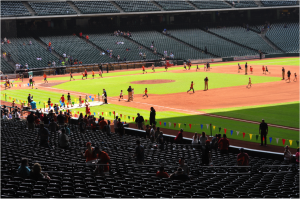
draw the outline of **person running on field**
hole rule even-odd
[[[148,93],[147,89],[146,87],[144,93],[143,97],[146,96],[147,96],[148,99],[148,97],[147,93]]]
[[[292,80],[296,82],[297,80],[297,75],[298,74],[294,73],[294,80]]]
[[[84,73],[87,80],[87,70],[85,68],[85,73]]]
[[[75,80],[72,74],[72,72],[70,72],[70,82],[72,78],[74,80]]]
[[[102,72],[100,68],[99,71],[99,75],[102,79]]]
[[[290,83],[290,78],[291,74],[290,69],[287,73],[288,78],[287,77],[286,81],[289,80]]]
[[[48,84],[47,77],[46,73],[45,72],[43,76],[44,78],[44,83],[46,83],[47,82]]]
[[[155,72],[155,68],[154,64],[152,64],[152,68],[153,72]]]
[[[251,82],[251,78],[249,76],[249,81],[247,87],[245,88],[249,88],[250,85],[250,89],[252,84]]]
[[[205,80],[204,78],[205,84],[205,89],[203,90],[208,90],[208,77],[206,76]]]
[[[122,97],[123,100],[123,90],[121,90],[120,95],[119,101],[120,101]]]
[[[194,92],[194,87],[193,89],[194,84],[192,80],[190,87],[190,88],[187,92],[187,93],[192,90],[193,90],[193,94]]]

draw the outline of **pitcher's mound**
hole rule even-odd
[[[132,84],[157,84],[166,83],[175,82],[175,80],[170,80],[161,79],[157,80],[148,80],[136,81],[130,83]]]

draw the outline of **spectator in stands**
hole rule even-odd
[[[34,131],[34,113],[32,112],[31,111],[30,115],[27,116],[27,118],[28,130],[30,130]]]
[[[109,136],[111,135],[111,129],[110,122],[108,119],[107,124],[105,127],[106,134]]]
[[[48,46],[51,47],[51,42],[49,40]]]
[[[144,52],[143,57],[143,59],[146,60],[146,54]]]
[[[163,133],[161,130],[157,138],[157,141],[160,146],[158,147],[162,150],[164,150],[164,140]]]
[[[137,129],[143,130],[144,120],[143,116],[142,116],[138,113],[137,112],[137,116],[135,120],[136,126],[139,128]]]
[[[57,124],[52,117],[50,124],[49,125],[49,129],[51,133],[55,133],[58,129],[58,125]]]
[[[125,129],[124,131],[124,126],[122,122],[121,123],[121,118],[119,118],[118,121],[117,125],[118,129],[118,130],[120,137],[123,137],[124,133]]]
[[[47,173],[41,173],[42,169],[41,170],[41,165],[39,163],[35,163],[30,173],[30,178],[36,181],[38,181],[42,179],[46,179],[50,180],[50,178]]]
[[[295,153],[296,164],[300,165],[299,164],[299,146],[297,149],[296,155]]]
[[[287,24],[285,22],[284,27],[285,28],[287,28]]]
[[[150,109],[150,125],[156,124],[155,118],[156,116],[156,112],[154,108],[152,106]]]
[[[205,145],[202,149],[202,165],[209,165],[211,161],[211,150],[210,141],[208,140],[205,141]]]
[[[50,148],[49,143],[49,138],[50,134],[48,130],[45,128],[43,123],[40,124],[40,130],[39,128],[37,139],[36,137],[35,143],[40,137],[40,146],[44,146]]]
[[[28,65],[29,64],[25,63],[25,68],[28,69],[29,69]]]
[[[171,51],[170,55],[170,59],[174,59],[174,55]]]
[[[137,147],[135,148],[135,152],[133,156],[134,157],[136,157],[137,163],[138,164],[142,164],[143,166],[144,162],[144,147],[140,144],[140,140],[138,139],[137,138],[136,143]]]
[[[194,135],[192,138],[192,144],[198,144],[199,142],[198,134],[196,131]]]
[[[80,38],[82,38],[82,32],[80,32],[79,35]]]
[[[89,41],[89,36],[87,34],[85,38],[86,38],[86,41]]]
[[[157,52],[155,47],[153,53],[156,54]]]
[[[183,169],[179,167],[176,172],[175,172],[169,177],[173,180],[189,181],[190,179],[190,177],[184,173],[183,174]]]
[[[141,56],[143,55],[142,52],[139,52],[139,56],[143,57]]]
[[[47,48],[50,53],[52,52],[52,49],[49,45]]]
[[[5,37],[4,39],[4,43],[7,43],[7,38]]]
[[[11,43],[9,39],[7,39],[7,44],[10,44]]]
[[[103,55],[105,55],[105,52],[103,51],[100,53]]]
[[[66,53],[63,53],[63,58],[67,57]]]
[[[16,65],[16,70],[20,69],[20,65],[21,64],[17,63],[16,63],[15,67]]]
[[[163,34],[167,34],[167,29],[164,29],[163,32]]]
[[[64,125],[65,119],[64,114],[63,116],[62,111],[59,112],[61,113],[57,116],[58,124],[60,125]]]
[[[120,56],[118,54],[117,59],[118,63],[120,60]]]
[[[126,57],[124,57],[123,61],[127,61]]]
[[[240,148],[240,152],[237,156],[237,162],[238,166],[249,166],[249,158],[248,154],[244,152],[244,148]]]
[[[101,165],[100,165],[96,168],[95,173],[96,174],[101,174],[101,175],[105,172],[109,172],[109,168],[110,158],[108,154],[104,151],[102,151],[98,148],[100,147],[95,147],[94,153],[98,160],[98,164],[103,164]]]
[[[26,46],[25,42],[23,42],[23,46]]]
[[[26,158],[22,158],[21,163],[21,164],[18,169],[17,172],[17,174],[21,177],[25,179],[30,176],[30,170],[28,166],[28,159]]]
[[[184,174],[189,175],[190,171],[189,172],[189,167],[188,167],[186,163],[185,165],[185,159],[183,158],[182,157],[179,161],[179,167],[182,168]]]
[[[183,142],[183,129],[181,129],[178,133],[174,140],[175,143],[180,144]]]
[[[168,173],[166,171],[165,173],[164,167],[160,167],[158,172],[156,173],[156,177],[163,178],[169,178],[170,177]]]
[[[205,45],[204,53],[207,54],[207,47]]]
[[[284,162],[288,164],[290,163],[292,156],[292,155],[289,149],[288,145],[285,146],[284,155]]]
[[[116,117],[113,122],[114,122],[114,132],[117,133],[118,133],[118,129],[117,125],[118,121],[118,116],[116,116]]]
[[[81,154],[86,158],[86,163],[90,163],[96,159],[95,155],[94,157],[94,153],[93,150],[94,152],[94,147],[92,147],[90,142],[87,142],[86,145],[87,148],[85,152]]]
[[[167,51],[164,51],[164,56],[167,57]]]
[[[102,132],[104,132],[104,128],[107,124],[107,123],[104,119],[106,118],[102,117],[100,122],[98,121],[99,126],[99,130]]]
[[[156,139],[154,138],[156,138],[155,135],[156,127],[153,123],[153,125],[150,125],[150,139],[153,143]]]
[[[208,138],[205,133],[206,132],[202,132],[202,136],[199,138],[200,144],[203,150],[205,148],[206,142],[208,139]]]
[[[266,124],[263,118],[262,121],[262,122],[259,127],[259,133],[261,136],[261,145],[259,146],[263,146],[263,138],[265,141],[265,147],[266,145],[266,137],[268,133],[268,127],[267,122]]]
[[[223,134],[223,138],[219,140],[218,145],[221,153],[228,153],[229,144],[229,140],[227,138],[226,134]]]
[[[160,127],[156,127],[156,125],[154,124],[152,125],[156,128],[155,135],[155,140],[157,140],[160,133]]]
[[[7,57],[9,62],[10,60],[11,62],[11,53],[8,53]]]
[[[218,147],[218,142],[220,138],[218,134],[214,134],[216,135],[212,138],[211,144],[211,148],[213,149],[217,149]]]
[[[65,129],[62,129],[60,134],[59,135],[59,146],[62,148],[68,148],[70,143],[69,144],[69,139],[67,135],[66,136],[66,132]]]
[[[152,43],[150,47],[153,51],[153,49],[154,47]]]
[[[28,45],[32,45],[32,41],[30,40]]]

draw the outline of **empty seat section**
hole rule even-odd
[[[174,55],[174,59],[196,59],[209,58],[212,56],[207,55],[196,50],[186,45],[185,45],[178,41],[160,33],[155,31],[141,31],[139,32],[133,32],[132,35],[132,39],[144,45],[145,46],[150,47],[153,40],[154,42],[154,47],[158,50],[156,51],[164,55],[164,51],[167,51],[167,54],[170,55],[171,51]]]
[[[107,1],[73,1],[73,2],[78,9],[84,14],[101,13],[116,13],[120,12],[111,2]]]
[[[114,1],[126,12],[136,12],[153,11],[160,11],[160,9],[151,2],[149,1]]]
[[[194,7],[193,7],[185,1],[155,1],[165,10],[194,10]]]
[[[268,38],[275,44],[284,51],[290,53],[295,52],[299,52],[299,23],[289,23],[287,24],[287,28],[284,28],[284,23],[274,23],[276,24],[271,24],[271,27],[266,34],[267,39]]]
[[[257,54],[257,51],[254,51],[243,47],[228,41],[220,38],[212,34],[206,32],[199,29],[183,29],[179,30],[172,30],[170,31],[172,35],[185,42],[189,44],[197,47],[204,50],[206,45],[208,52],[210,52],[218,56],[223,57],[229,57],[240,56]]]
[[[80,61],[84,64],[88,64],[108,62],[112,60],[106,55],[100,55],[100,51],[93,46],[89,44],[85,41],[74,35],[70,35],[72,36],[58,36],[44,37],[40,37],[41,40],[46,43],[51,42],[53,47],[55,51],[62,55],[65,53],[73,57],[73,59],[78,59],[78,61]]]
[[[293,0],[279,1],[277,1],[279,0],[275,1],[261,0],[261,2],[265,7],[278,6],[291,6],[299,4],[297,2],[297,0]]]
[[[103,49],[107,50],[112,50],[112,54],[117,57],[119,54],[122,61],[125,57],[127,61],[143,60],[141,59],[143,58],[139,55],[140,51],[142,54],[146,53],[146,59],[151,60],[149,59],[154,59],[156,60],[160,58],[152,52],[144,48],[140,49],[138,49],[139,46],[131,41],[122,37],[112,36],[110,35],[112,34],[91,34],[90,37],[90,41],[91,41],[95,44]],[[119,42],[123,42],[119,44],[116,43]]]
[[[4,73],[11,73],[15,70],[14,69],[9,63],[5,61],[5,59],[1,57],[1,71]]]
[[[230,8],[232,7],[223,1],[213,0],[209,0],[211,1],[189,1],[192,3],[198,8],[201,9],[217,9],[226,8]]]
[[[227,1],[230,3],[236,8],[241,8],[254,7],[258,7],[258,5],[253,1],[245,1],[242,0],[238,1]]]
[[[274,49],[270,46],[256,33],[252,31],[245,31],[247,30],[241,27],[227,27],[225,28],[213,28],[209,29],[210,31],[215,33],[219,35],[239,43],[248,46],[257,50],[260,50],[264,52],[271,53],[281,53],[281,51],[277,50]]]
[[[10,44],[6,44],[2,45],[2,50],[8,53],[11,53],[11,57],[14,62],[22,64],[23,66],[27,63],[30,69],[31,68],[36,68],[47,67],[48,60],[49,61],[56,61],[57,63],[58,58],[51,53],[38,43],[34,38],[28,37],[25,38],[10,38],[8,39],[12,42]],[[37,60],[38,56],[42,58],[42,60]],[[32,45],[28,45],[30,40],[32,43]]]
[[[21,1],[1,1],[1,16],[29,16],[31,15],[27,9],[23,4]]]
[[[77,14],[75,10],[73,10],[71,6],[66,2],[31,2],[29,1],[28,3],[37,14],[38,15],[42,16],[43,15],[64,15]]]

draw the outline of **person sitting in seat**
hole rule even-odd
[[[59,137],[59,146],[62,148],[69,148],[69,144],[70,146],[68,135],[67,137],[65,129],[62,129],[60,134]]]
[[[179,167],[176,172],[175,172],[169,177],[173,180],[189,181],[190,179],[190,177],[184,173],[182,168],[180,167]]]
[[[189,167],[188,167],[186,163],[185,165],[185,159],[183,158],[182,157],[179,161],[179,167],[182,168],[184,174],[189,175]]]
[[[19,176],[25,179],[26,178],[30,176],[30,171],[31,171],[28,167],[28,159],[26,158],[22,158],[21,163],[21,164],[18,169],[17,172]]]
[[[83,153],[82,154],[86,159],[86,163],[90,163],[96,159],[96,157],[94,155],[94,148],[92,147],[90,142],[87,142],[86,144],[87,150]]]
[[[160,167],[159,171],[156,173],[156,177],[163,178],[169,178],[170,177],[168,173],[166,171],[165,173],[164,167]]]
[[[237,156],[237,162],[238,166],[249,166],[249,157],[247,153],[244,153],[244,148],[240,148],[240,152]]]
[[[96,168],[95,173],[96,174],[104,175],[102,174],[105,172],[109,172],[109,168],[110,158],[108,154],[104,151],[102,151],[98,148],[100,147],[95,147],[94,154],[94,156],[96,156],[98,160],[98,164],[103,164],[101,165],[100,165]]]
[[[40,127],[37,138],[36,137],[35,143],[38,139],[39,137],[40,139],[40,146],[44,146],[50,148],[49,143],[49,139],[50,135],[49,131],[45,128],[43,122],[42,124],[41,122]]]
[[[50,180],[50,178],[47,173],[41,173],[42,169],[41,170],[41,165],[39,163],[35,163],[30,173],[30,178],[37,181],[42,179],[46,179]]]

